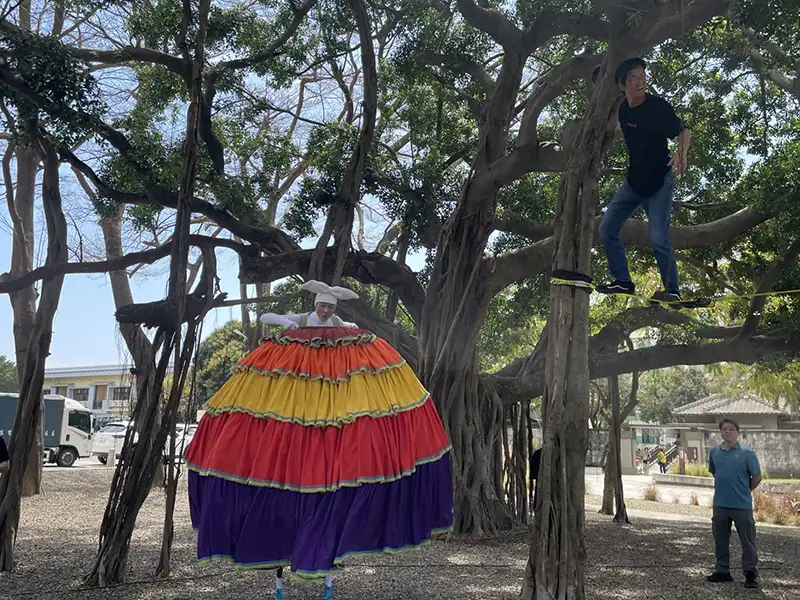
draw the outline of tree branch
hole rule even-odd
[[[500,215],[495,217],[493,224],[494,229],[498,231],[502,231],[523,237],[535,242],[553,235],[553,224],[542,224],[533,222],[513,212],[505,211]]]
[[[637,54],[640,49],[650,48],[667,39],[679,39],[689,32],[715,17],[725,14],[730,4],[730,0],[696,0],[688,5],[686,0],[670,0],[644,13],[641,23],[628,31],[628,37],[635,43]]]
[[[411,269],[377,253],[365,252],[350,252],[345,260],[343,276],[352,278],[364,284],[382,285],[395,291],[415,321],[420,322],[422,309],[425,299],[425,291],[414,273]],[[239,278],[243,283],[268,283],[286,277],[307,273],[313,251],[310,249],[270,256],[257,256],[250,252],[242,256]],[[328,272],[332,271],[337,256],[336,247],[332,246],[327,249],[323,261],[323,271]]]
[[[476,62],[462,57],[458,57],[431,52],[423,52],[415,55],[415,61],[419,64],[429,66],[442,66],[447,67],[457,72],[471,76],[474,81],[479,84],[486,94],[490,95],[494,88],[495,83],[491,76],[487,73],[483,67]]]
[[[457,0],[457,6],[462,15],[468,23],[487,34],[497,43],[505,49],[514,48],[519,48],[523,38],[522,31],[503,14],[495,9],[480,7],[472,0]]]
[[[538,140],[536,129],[539,117],[548,104],[563,93],[571,82],[578,78],[590,78],[592,71],[603,62],[603,55],[582,54],[574,57],[560,64],[538,80],[535,88],[526,101],[519,134],[516,141],[517,146],[537,145]]]
[[[308,13],[315,4],[317,0],[307,0],[305,3],[293,10],[293,17],[282,34],[265,50],[250,57],[239,59],[235,59],[220,63],[216,69],[239,69],[252,67],[262,62],[278,55],[281,47],[285,45],[294,34],[302,23]]]
[[[755,208],[747,207],[727,216],[701,225],[672,228],[670,234],[674,250],[709,247],[736,238],[769,219],[771,216],[760,213]],[[495,269],[490,280],[490,286],[495,290],[501,290],[519,280],[536,275],[549,269],[551,264],[554,240],[551,236],[524,248],[495,259]],[[646,247],[650,246],[648,224],[642,220],[630,219],[621,230],[622,241],[627,245]],[[599,246],[601,242],[597,229],[603,217],[596,217],[595,224],[594,245]]]
[[[274,253],[296,250],[300,247],[284,232],[271,226],[257,227],[242,222],[224,209],[219,208],[204,200],[194,197],[191,205],[192,211],[202,214],[241,238],[263,247],[266,251]],[[61,158],[87,177],[105,196],[119,203],[136,205],[155,204],[176,210],[178,198],[176,193],[151,188],[146,195],[129,193],[116,190],[106,185],[93,169],[66,148],[60,148]]]
[[[165,66],[172,72],[184,78],[191,73],[191,64],[178,57],[152,49],[143,47],[125,46],[115,50],[99,50],[73,47],[64,45],[65,49],[76,58],[91,63],[98,63],[110,65],[119,65],[131,62],[158,64]],[[0,22],[0,31],[23,38],[34,39],[38,37],[35,33],[25,30],[2,18]]]
[[[781,259],[775,261],[767,271],[761,280],[755,293],[761,294],[765,294],[773,288],[779,277],[796,258],[800,250],[800,238],[798,238],[791,245]],[[758,326],[767,298],[765,295],[757,296],[752,299],[750,309],[737,337],[747,338],[754,334]]]
[[[73,274],[103,273],[121,270],[139,264],[151,264],[170,255],[172,249],[173,241],[171,240],[157,248],[149,250],[130,253],[119,258],[102,261],[81,262],[67,263],[51,267],[46,265],[33,270],[18,278],[10,279],[7,273],[0,276],[0,294],[12,293],[28,287],[37,281],[47,281],[61,275]],[[248,247],[232,240],[195,235],[189,235],[190,244],[199,248],[210,247],[224,247],[232,249],[241,255],[249,252]]]
[[[590,357],[590,378],[595,379],[635,372],[641,372],[681,365],[706,365],[721,362],[733,362],[750,365],[772,354],[798,351],[798,345],[795,340],[772,337],[760,336],[744,340],[736,339],[716,343],[692,345],[658,345],[627,352],[615,353]],[[544,388],[544,373],[540,372],[526,377],[512,378],[483,375],[492,381],[506,405],[527,401],[542,395]]]
[[[567,35],[575,37],[587,38],[599,41],[607,41],[609,37],[610,22],[595,16],[569,12],[565,13],[560,13],[548,11],[539,14],[534,22],[523,32],[522,47],[523,54],[528,55],[554,38],[561,35]]]

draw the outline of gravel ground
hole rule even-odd
[[[180,494],[176,514],[176,532],[172,579],[157,583],[149,582],[160,546],[163,494],[153,493],[141,511],[130,554],[129,585],[107,590],[81,590],[80,578],[91,566],[111,476],[109,469],[46,472],[44,494],[25,501],[17,544],[17,568],[12,574],[0,574],[0,597],[4,600],[146,600],[159,598],[187,600],[253,600],[274,598],[272,574],[238,572],[224,565],[198,566],[195,561],[194,534],[190,527],[185,487]],[[590,600],[631,599],[695,600],[699,592],[705,600],[734,600],[756,596],[767,599],[797,598],[800,587],[800,532],[787,528],[762,528],[759,534],[763,588],[759,593],[744,589],[740,584],[710,585],[701,579],[713,561],[710,533],[708,524],[635,518],[633,526],[619,527],[592,512],[587,512],[587,596]],[[336,600],[488,599],[509,600],[517,598],[528,542],[528,532],[521,530],[494,539],[442,541],[420,551],[397,556],[366,557],[348,562],[348,569],[336,579]],[[288,582],[287,600],[321,600],[321,583]],[[731,555],[738,561],[739,552],[737,540]],[[674,505],[664,503],[658,510],[672,511]]]

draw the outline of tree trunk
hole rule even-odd
[[[360,43],[361,65],[363,76],[362,125],[359,139],[353,151],[347,168],[339,185],[338,194],[330,208],[323,233],[318,241],[311,258],[309,269],[309,278],[320,280],[325,279],[335,286],[340,283],[346,259],[351,249],[351,238],[356,206],[360,200],[360,193],[366,160],[372,148],[378,107],[378,92],[377,69],[372,39],[372,29],[369,13],[363,0],[347,0],[357,26]],[[337,248],[337,256],[333,273],[327,275],[323,272],[324,260],[329,242],[332,237]],[[307,302],[313,310],[313,301],[309,299]]]
[[[490,235],[496,206],[496,187],[483,175],[493,161],[504,152],[508,120],[522,77],[523,57],[507,50],[495,89],[486,109],[487,117],[473,165],[474,176],[468,180],[459,203],[441,230],[420,326],[419,345],[419,375],[434,399],[451,441],[454,488],[454,530],[459,533],[489,534],[512,527],[512,518],[497,492],[493,470],[498,463],[496,453],[501,450],[503,408],[497,393],[478,377],[476,348],[478,336],[493,293],[485,282],[493,266],[482,257]]]
[[[9,472],[0,479],[0,571],[10,571],[14,564],[14,548],[19,520],[23,482],[29,471],[29,463],[35,462],[41,465],[41,453],[36,455],[43,416],[43,401],[42,392],[46,359],[49,355],[53,322],[60,298],[64,276],[57,276],[42,284],[41,300],[35,314],[33,328],[26,353],[22,377],[20,383],[20,395],[10,443],[11,464]],[[42,191],[42,197],[48,232],[48,246],[45,264],[52,267],[66,263],[68,259],[67,238],[67,227],[62,208],[59,185],[59,163],[57,155],[48,142],[38,138],[39,150],[44,158],[45,167]],[[27,134],[33,138],[38,135],[35,128],[29,126]]]
[[[150,385],[148,379],[153,377],[154,373],[149,367],[149,363],[153,360],[153,346],[140,325],[128,323],[118,323],[120,332],[133,361],[136,374],[136,390],[147,389]],[[123,256],[122,231],[123,223],[123,209],[120,209],[117,215],[101,218],[99,223],[103,233],[107,260],[117,259]],[[116,309],[134,303],[128,275],[125,270],[108,272]],[[163,486],[163,477],[159,477],[159,469],[154,475],[153,488]],[[141,436],[145,435],[142,423],[136,422],[136,431]],[[159,427],[161,423],[157,419],[153,426]]]
[[[111,483],[108,501],[100,530],[100,539],[98,552],[90,572],[85,578],[86,584],[103,587],[124,582],[131,538],[138,513],[151,488],[155,472],[158,467],[166,438],[164,434],[159,446],[158,438],[162,428],[154,429],[160,404],[160,391],[166,376],[174,335],[159,328],[153,343],[153,356],[146,364],[146,369],[152,372],[143,374],[148,385],[137,389],[137,399],[131,420],[142,424],[142,431],[137,444],[133,444],[133,430],[128,431],[122,448],[120,462],[116,469]],[[160,355],[156,364],[154,354],[160,351]]]
[[[14,210],[16,214],[11,218],[15,225],[10,274],[14,279],[29,272],[34,268],[34,243],[35,239],[34,216],[36,181],[39,160],[34,148],[30,145],[17,147],[16,157],[17,163],[17,179],[16,194],[8,188],[9,199],[14,194],[13,208],[9,203],[9,211]],[[23,290],[9,294],[14,320],[13,325],[16,359],[19,381],[23,382],[27,351],[31,343],[37,307],[37,292],[35,284]],[[28,460],[22,483],[22,496],[27,497],[41,492],[42,460]],[[32,456],[43,456],[43,435],[42,424],[37,421],[34,437],[34,444],[31,448]],[[39,414],[43,414],[43,405],[38,410]],[[43,397],[38,401],[43,403]]]
[[[34,251],[35,232],[34,212],[36,189],[36,179],[39,161],[36,151],[31,142],[21,139],[16,149],[17,174],[16,193],[10,175],[10,165],[4,161],[4,176],[9,213],[13,224],[12,257],[9,272],[10,279],[17,278],[33,270],[35,258]],[[32,335],[37,307],[37,292],[35,284],[9,295],[13,316],[13,328],[17,371],[20,384],[23,379],[27,353]],[[27,497],[41,493],[42,460],[29,461],[22,481],[22,496]],[[31,29],[31,0],[23,0],[19,6],[19,27],[26,30]],[[43,454],[43,432],[41,423],[37,423],[33,451],[40,458]],[[28,125],[17,123],[21,128]],[[11,149],[9,145],[9,160]]]
[[[613,522],[630,524],[625,506],[621,462],[621,437],[622,419],[620,409],[619,376],[609,377],[609,392],[612,406],[611,416],[610,439],[611,452],[609,458],[612,469],[614,488],[615,508]]]
[[[406,264],[408,248],[409,248],[409,235],[407,229],[404,227],[400,234],[398,241],[398,248],[396,260],[397,264],[402,265]],[[398,304],[398,296],[396,292],[391,290],[387,299],[385,314],[387,320],[394,324],[396,315]]]
[[[614,447],[609,438],[605,450],[604,473],[604,482],[602,502],[599,514],[614,515],[614,501],[615,479],[614,466],[616,462],[613,456]],[[609,436],[614,435],[610,431]]]
[[[551,303],[545,389],[542,402],[544,439],[539,480],[542,510],[536,510],[529,558],[521,597],[526,600],[537,599],[585,600],[585,549],[583,532],[585,503],[585,463],[589,409],[588,327],[589,321],[589,293],[584,289],[554,285],[551,289]],[[553,268],[590,275],[593,223],[597,201],[597,180],[603,147],[611,139],[610,110],[618,94],[608,65],[617,65],[617,57],[610,52],[605,63],[605,75],[596,89],[570,152],[567,168],[560,181],[554,232],[555,244]]]
[[[443,228],[424,307],[419,339],[419,375],[435,402],[451,441],[454,488],[454,532],[487,535],[512,527],[511,517],[497,492],[494,470],[497,463],[498,441],[502,439],[503,409],[499,397],[478,377],[477,340],[491,297],[481,275],[484,248],[490,236],[494,202],[474,210],[466,203],[461,202]]]

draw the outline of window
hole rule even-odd
[[[126,431],[126,426],[124,424],[116,423],[112,423],[103,427],[100,431],[100,433],[118,433]]]
[[[92,408],[95,410],[102,410],[105,402],[107,398],[107,385],[95,385],[95,395]]]
[[[91,416],[89,413],[78,411],[70,411],[68,421],[68,426],[73,427],[88,434],[92,433],[92,423]]]
[[[89,388],[73,388],[71,395],[72,399],[82,403],[87,404],[89,397]]]
[[[119,402],[126,401],[130,400],[131,387],[115,387],[113,389],[112,400]]]

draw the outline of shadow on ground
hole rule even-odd
[[[127,584],[110,590],[84,589],[80,580],[90,567],[97,548],[97,537],[111,478],[109,469],[46,473],[44,494],[25,501],[17,546],[17,566],[12,574],[0,574],[0,599],[21,600],[138,600],[162,598],[173,600],[254,600],[275,598],[273,573],[238,572],[225,565],[200,566],[195,563],[195,538],[189,522],[185,485],[177,507],[172,578],[154,583],[151,576],[159,553],[164,505],[163,494],[154,491],[142,510],[130,553]],[[800,533],[794,529],[760,528],[759,543],[763,589],[755,592],[743,588],[740,583],[713,586],[702,579],[713,563],[710,527],[703,524],[636,519],[632,526],[618,526],[591,512],[587,517],[587,596],[588,600],[634,599],[707,600],[735,600],[739,598],[787,599],[800,597]],[[399,556],[364,557],[347,562],[347,570],[336,579],[336,600],[488,599],[509,600],[518,598],[529,534],[522,530],[488,540],[450,540]],[[287,600],[322,600],[322,584],[290,580],[286,592]],[[735,533],[731,559],[739,561],[740,551]]]

